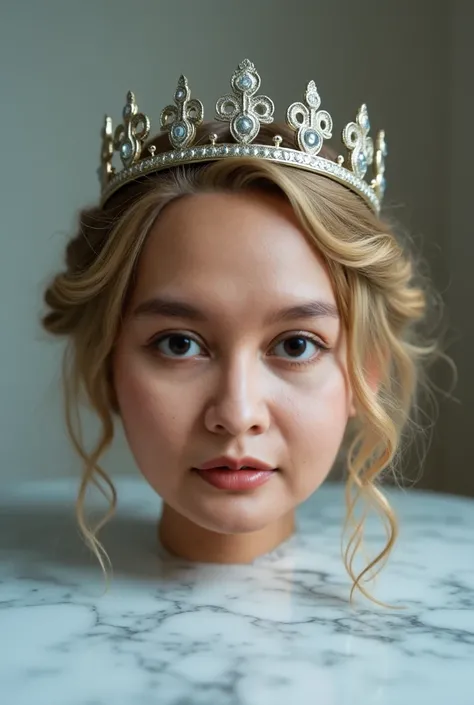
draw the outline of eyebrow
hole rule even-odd
[[[163,297],[154,297],[139,304],[132,313],[132,318],[161,317],[171,317],[191,320],[205,323],[208,319],[204,312],[189,302]],[[339,318],[337,307],[334,303],[322,300],[308,300],[273,312],[266,320],[266,325],[272,325],[281,322],[304,318],[317,318],[328,317]]]

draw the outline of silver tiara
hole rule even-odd
[[[240,157],[261,159],[313,172],[330,178],[344,185],[363,198],[373,211],[379,214],[385,190],[385,160],[387,149],[384,130],[377,133],[375,144],[369,135],[370,127],[367,106],[363,104],[357,114],[356,120],[348,123],[342,131],[342,141],[347,151],[346,157],[341,155],[334,160],[319,156],[325,140],[332,138],[333,121],[329,112],[320,109],[321,100],[314,80],[307,84],[303,101],[291,104],[286,111],[286,123],[294,133],[295,148],[281,147],[282,138],[278,135],[273,138],[273,146],[257,143],[261,124],[268,124],[274,121],[274,103],[268,96],[258,95],[261,79],[253,63],[246,59],[240,63],[231,78],[231,92],[219,98],[216,104],[216,120],[228,122],[234,143],[217,143],[217,135],[209,134],[209,144],[195,146],[196,129],[204,120],[204,106],[198,99],[192,98],[187,78],[181,75],[174,96],[174,104],[166,106],[161,112],[160,129],[168,133],[171,150],[155,155],[156,147],[152,145],[145,149],[144,144],[150,133],[150,119],[139,111],[134,94],[129,91],[123,113],[123,123],[118,125],[114,134],[111,117],[106,116],[103,130],[100,173],[102,205],[122,186],[145,175],[179,165]],[[116,151],[120,155],[122,167],[119,171],[111,164]],[[369,166],[373,168],[373,179],[366,180]]]

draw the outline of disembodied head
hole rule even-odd
[[[115,423],[121,423],[139,471],[164,501],[159,536],[170,551],[194,561],[245,562],[272,549],[293,533],[295,509],[321,486],[339,459],[346,479],[347,527],[353,514],[354,493],[382,512],[389,528],[386,546],[374,563],[382,561],[395,541],[398,522],[376,483],[393,466],[404,430],[409,423],[424,361],[434,354],[435,346],[422,340],[415,326],[426,315],[427,297],[424,287],[417,284],[413,260],[387,223],[377,217],[357,195],[326,177],[272,163],[242,158],[170,168],[123,187],[103,206],[82,211],[77,233],[67,247],[66,270],[56,275],[44,295],[49,309],[42,322],[49,332],[69,337],[70,345],[65,377],[67,423],[74,445],[85,461],[77,508],[78,520],[85,538],[103,565],[97,531],[86,525],[82,507],[88,482],[99,476],[109,484],[112,512],[116,502],[114,486],[97,461],[113,440]],[[272,470],[250,487],[218,487],[199,467],[220,456],[260,459]],[[83,388],[103,429],[96,450],[89,454],[81,447],[71,413]],[[269,144],[276,133],[286,136],[284,127],[271,125],[261,131],[258,142]],[[354,571],[348,549],[344,563],[356,586],[367,595]],[[222,125],[202,126],[201,135],[224,134]],[[157,152],[167,148],[162,138],[152,140]],[[361,525],[355,527],[352,541],[363,533]]]

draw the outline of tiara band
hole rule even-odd
[[[113,131],[111,118],[106,115],[102,135],[101,165],[99,171],[102,205],[121,187],[143,176],[179,165],[241,157],[261,159],[323,175],[342,184],[360,196],[375,213],[379,214],[385,190],[385,160],[387,149],[384,130],[378,133],[375,144],[369,135],[370,125],[366,104],[361,105],[354,122],[349,122],[342,131],[342,140],[347,150],[346,158],[339,155],[335,161],[319,155],[325,139],[331,139],[333,122],[329,112],[320,109],[321,100],[314,81],[307,84],[303,102],[292,103],[286,111],[286,123],[295,135],[295,148],[281,147],[282,138],[277,135],[273,138],[274,146],[254,142],[262,125],[273,122],[274,104],[268,96],[257,95],[261,80],[252,62],[244,59],[232,75],[231,82],[232,92],[219,98],[216,104],[216,119],[228,123],[234,143],[217,143],[217,135],[209,134],[209,144],[193,146],[197,128],[204,120],[204,109],[201,101],[192,98],[187,79],[181,75],[174,97],[174,105],[168,105],[162,110],[160,120],[161,131],[167,131],[171,149],[155,155],[156,147],[148,146],[149,156],[142,157],[144,144],[150,133],[150,119],[140,112],[133,93],[129,91],[123,113],[123,122]],[[123,168],[118,172],[111,163],[115,152],[119,153]],[[368,169],[373,164],[373,179],[369,182],[365,180]]]

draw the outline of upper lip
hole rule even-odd
[[[220,456],[204,463],[196,468],[199,470],[207,470],[219,467],[227,467],[231,470],[240,470],[243,465],[253,469],[264,471],[274,470],[274,467],[258,459],[248,456],[238,459],[227,456]]]

